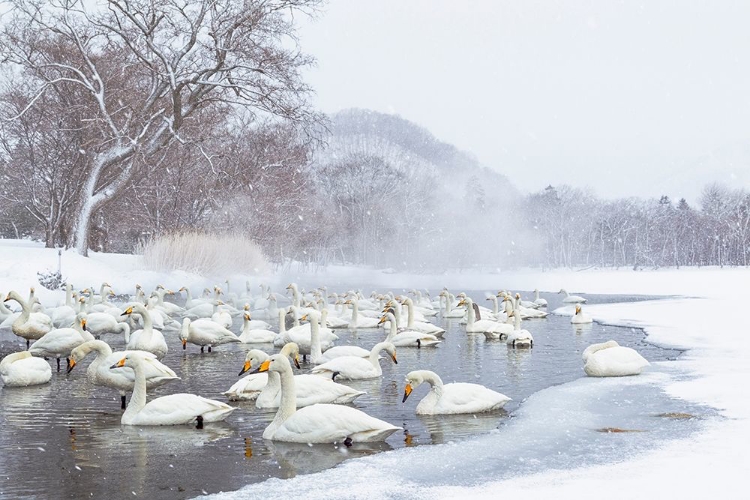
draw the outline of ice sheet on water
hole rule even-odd
[[[334,469],[286,480],[272,480],[249,486],[236,492],[220,494],[215,498],[230,499],[253,498],[262,494],[266,498],[284,498],[304,489],[306,498],[429,498],[435,496],[435,488],[446,485],[470,487],[491,480],[498,480],[555,469],[568,469],[624,459],[651,448],[656,442],[674,438],[684,438],[686,432],[698,429],[704,421],[700,419],[675,420],[656,416],[671,412],[692,412],[707,417],[707,409],[686,408],[684,402],[672,399],[665,395],[663,386],[672,381],[672,375],[658,367],[638,377],[601,379],[583,378],[567,384],[546,389],[529,397],[507,423],[498,430],[469,441],[424,447],[407,448],[347,462]]]

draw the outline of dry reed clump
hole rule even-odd
[[[156,237],[141,245],[140,250],[145,266],[153,270],[164,272],[178,270],[194,273],[209,277],[216,276],[226,276],[232,274],[255,274],[265,272],[268,268],[268,262],[259,245],[244,236],[195,232],[181,232]]]

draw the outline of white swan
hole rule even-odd
[[[30,303],[25,300],[15,291],[10,291],[4,300],[5,302],[14,300],[20,304],[22,308],[22,312],[14,321],[12,325],[12,330],[15,335],[26,339],[28,348],[31,340],[37,340],[54,328],[51,318],[46,314],[39,312],[32,312]]]
[[[232,323],[233,323],[231,314],[225,310],[219,308],[219,306],[225,305],[223,301],[218,300],[214,305],[213,312],[211,316],[211,320],[224,327],[228,329],[232,327]]]
[[[365,393],[323,377],[308,374],[308,375],[294,375],[295,387],[295,401],[298,408],[320,403],[333,404],[347,404]],[[275,372],[268,372],[267,382],[256,399],[256,408],[278,408],[281,403],[281,386],[279,374]],[[260,351],[253,354],[252,359],[247,358],[241,374],[254,365],[257,369],[269,357]],[[287,350],[287,346],[294,346],[290,342],[279,354],[284,355],[294,354],[294,360],[298,367],[297,355],[293,348]]]
[[[295,403],[296,394],[294,377],[288,360],[285,356],[276,354],[259,366],[261,372],[272,371],[279,373],[281,380],[281,397],[279,409],[274,419],[264,431],[263,438],[272,440],[303,443],[343,443],[348,445],[354,442],[371,442],[382,441],[401,428],[370,416],[360,410],[342,405],[320,404],[304,407],[297,411]]]
[[[199,428],[205,422],[214,422],[223,420],[236,409],[225,403],[186,393],[182,393],[165,396],[146,402],[146,374],[148,364],[163,365],[154,357],[142,353],[130,352],[113,365],[111,369],[126,367],[132,368],[135,373],[135,382],[133,392],[128,406],[121,419],[121,425],[177,425],[197,422]]]
[[[343,379],[354,380],[377,378],[382,376],[382,369],[379,363],[379,353],[384,350],[389,354],[394,363],[397,363],[396,350],[395,346],[389,342],[382,342],[375,345],[371,350],[368,358],[362,358],[354,356],[342,356],[317,366],[312,369],[312,374],[330,375],[332,379],[339,377]]]
[[[533,347],[533,336],[529,331],[521,328],[521,316],[514,310],[511,314],[514,319],[514,329],[508,336],[506,340],[506,344],[515,348]]]
[[[135,374],[131,368],[110,369],[111,365],[117,362],[130,352],[135,352],[147,357],[155,356],[144,351],[125,351],[113,352],[111,348],[106,342],[99,340],[90,340],[73,349],[70,354],[70,361],[67,372],[70,373],[76,365],[92,351],[96,352],[96,357],[89,365],[86,372],[88,380],[93,384],[118,390],[121,397],[121,408],[126,409],[126,393],[134,390]],[[146,384],[147,389],[158,387],[170,381],[179,379],[175,372],[162,363],[149,363],[144,365]]]
[[[276,333],[268,329],[252,328],[252,322],[250,313],[245,312],[243,316],[243,329],[238,339],[243,343],[272,343],[276,337]]]
[[[570,295],[565,289],[561,289],[558,293],[558,294],[563,293],[565,296],[562,301],[564,303],[584,303],[588,300],[583,297],[575,295]]]
[[[45,360],[33,357],[27,350],[7,355],[0,362],[0,378],[5,386],[12,387],[22,387],[45,384],[50,381],[52,374],[51,367]]]
[[[459,301],[458,305],[467,307],[467,316],[466,333],[478,333],[489,334],[488,338],[498,339],[502,335],[507,335],[513,330],[510,325],[487,319],[481,319],[481,314],[473,301],[470,297],[465,297]],[[478,320],[476,315],[480,315]]]
[[[130,327],[128,323],[119,321],[109,313],[105,312],[93,312],[91,313],[83,313],[87,323],[87,330],[93,335],[97,337],[108,333],[119,334],[123,334],[126,344],[129,340],[130,336]],[[118,314],[122,313],[118,308]]]
[[[582,355],[584,363],[584,371],[588,376],[601,377],[611,377],[637,375],[650,363],[632,348],[621,346],[613,340],[603,343],[593,344],[586,348]]]
[[[143,329],[135,331],[130,337],[126,347],[130,350],[139,350],[151,352],[156,355],[158,359],[162,359],[168,353],[168,347],[162,333],[158,330],[154,329],[150,312],[143,306],[138,303],[127,308],[121,315],[129,315],[135,312],[141,315],[144,323]]]
[[[538,288],[534,290],[535,298],[533,302],[539,307],[547,307],[548,303],[546,299],[540,297]]]
[[[405,297],[401,303],[407,307],[407,322],[406,329],[409,330],[432,334],[438,337],[442,337],[445,332],[445,329],[426,321],[417,321],[415,318],[415,311],[414,304],[411,298]]]
[[[279,334],[274,341],[274,345],[278,346],[282,346],[290,342],[296,343],[299,347],[301,353],[305,356],[312,354],[312,326],[310,323],[293,327],[287,331],[283,327],[284,321],[280,320],[280,330]],[[326,328],[319,328],[318,335],[319,335],[321,352],[333,346],[334,340],[339,339],[337,335],[333,334],[331,329]],[[290,306],[290,307],[296,319],[296,307]],[[325,311],[321,314],[325,315]]]
[[[231,401],[251,401],[256,399],[267,384],[268,380],[268,373],[252,373],[235,382],[228,390],[222,393]],[[242,369],[239,373],[240,376],[251,370],[253,366],[258,366],[269,357],[266,353],[257,349],[252,349],[247,352],[244,364]]]
[[[180,334],[180,338],[182,342],[183,350],[186,350],[188,342],[197,345],[201,347],[201,352],[204,352],[204,347],[208,345],[208,352],[212,352],[212,347],[228,343],[239,342],[241,341],[234,333],[211,320],[203,318],[191,322],[190,318],[184,318]]]
[[[257,399],[261,392],[266,386],[268,382],[268,375],[266,372],[258,373],[257,369],[262,362],[268,359],[268,354],[263,351],[256,349],[251,349],[246,354],[245,361],[239,375],[240,376],[249,371],[254,370],[231,386],[229,390],[222,393],[227,396],[230,401],[252,401]],[[298,345],[292,343],[288,343],[281,349],[280,353],[292,357],[296,367],[300,368],[298,357],[299,353]]]
[[[87,341],[95,339],[87,330],[86,332],[86,319],[84,313],[79,313],[74,326],[75,327],[55,329],[49,332],[30,346],[29,351],[32,355],[39,357],[55,357],[57,361],[57,370],[60,371],[60,360],[61,356],[68,358],[72,350]]]
[[[349,299],[344,302],[345,305],[352,305],[352,312],[351,319],[349,323],[349,329],[361,329],[378,328],[378,319],[362,316],[359,312],[359,301],[356,299]]]
[[[418,347],[416,348],[436,346],[442,341],[434,335],[417,331],[405,330],[398,332],[396,324],[396,320],[391,308],[379,319],[381,324],[389,321],[389,333],[385,340],[386,342],[390,342],[397,347]]]
[[[420,402],[416,408],[416,413],[424,415],[476,413],[490,411],[502,408],[511,399],[504,395],[479,384],[467,383],[454,383],[444,384],[437,374],[428,370],[418,370],[407,373],[403,401],[404,403],[414,389],[426,381],[430,386],[430,391]]]
[[[516,293],[514,299],[514,312],[520,313],[521,319],[534,318],[545,318],[549,313],[541,310],[527,307],[523,306],[521,300],[520,293]]]
[[[583,312],[581,306],[577,304],[575,310],[575,314],[571,318],[570,322],[573,324],[587,324],[593,322],[593,318]]]
[[[76,320],[75,301],[75,294],[72,288],[72,285],[68,283],[66,286],[66,298],[64,304],[52,309],[46,310],[52,320],[55,327],[60,328],[68,327]],[[2,320],[2,305],[0,305],[0,320]]]

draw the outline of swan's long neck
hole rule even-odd
[[[466,301],[467,313],[467,326],[470,327],[475,323],[475,314],[473,306],[473,302],[469,299],[467,297]]]
[[[277,429],[296,411],[296,393],[294,376],[290,365],[287,363],[283,365],[283,371],[279,372],[280,377],[281,395],[279,408],[273,420],[266,429],[263,434],[264,438],[268,439],[272,438]],[[269,372],[269,382],[271,377]]]
[[[435,394],[438,398],[442,396],[443,392],[443,383],[440,377],[436,373],[432,372],[426,370],[421,373],[424,382],[430,384],[431,388],[431,392]]]
[[[243,320],[243,325],[242,334],[244,334],[249,333],[250,329],[250,321],[246,316]]]
[[[368,358],[370,362],[374,367],[379,368],[380,368],[379,359],[379,354],[382,349],[382,345],[378,344],[377,345],[373,347]]]
[[[127,424],[132,423],[137,415],[146,405],[146,376],[145,371],[141,365],[142,362],[138,362],[134,367],[135,377],[134,390],[127,408],[122,417],[121,422]]]
[[[534,291],[535,295],[535,301],[538,301],[540,298],[539,291],[538,289]]]
[[[149,311],[144,307],[140,307],[136,310],[141,314],[144,323],[143,330],[141,337],[141,342],[148,342],[151,340],[153,331],[153,324],[151,316]]]
[[[406,301],[407,311],[408,315],[407,320],[407,328],[414,328],[414,306],[413,302],[409,297]]]
[[[356,325],[358,322],[358,303],[355,299],[351,302],[352,306],[352,323]]]
[[[267,382],[258,397],[258,402],[262,406],[269,406],[274,400],[281,389],[281,385],[279,373],[271,371],[267,372]]]
[[[498,301],[496,296],[492,296],[491,298],[493,305],[493,314],[497,315],[499,313],[498,306]]]
[[[21,315],[19,317],[16,321],[23,320],[20,322],[25,323],[29,319],[31,311],[31,304],[23,299],[19,296],[15,296],[14,299],[21,305],[22,309]]]
[[[285,313],[283,309],[279,309],[278,311],[279,325],[279,334],[282,335],[286,333],[285,318]]]
[[[75,304],[73,304],[72,293],[72,287],[69,283],[66,287],[66,294],[65,305],[71,307]]]
[[[322,356],[321,346],[320,341],[320,328],[317,317],[311,317],[311,359],[312,363],[317,364],[320,360]]]
[[[514,329],[517,330],[521,330],[521,319],[520,312],[516,311],[514,311]]]
[[[80,349],[86,357],[91,351],[96,351],[96,357],[89,366],[87,373],[95,373],[106,359],[113,352],[111,348],[106,342],[99,340],[95,340],[88,343]]]
[[[392,340],[397,334],[397,323],[395,317],[392,313],[387,313],[386,315],[389,321],[390,325],[390,330],[385,340],[387,342],[392,342]]]

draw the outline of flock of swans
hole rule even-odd
[[[186,286],[178,291],[186,296],[184,307],[163,298],[176,293],[160,285],[149,295],[137,284],[135,295],[117,305],[109,301],[116,296],[109,283],[102,283],[98,295],[92,287],[76,292],[68,284],[65,303],[53,308],[43,308],[32,287],[27,299],[14,290],[6,294],[4,303],[15,301],[21,308],[16,313],[0,303],[0,327],[10,326],[14,334],[26,341],[27,350],[7,355],[0,363],[0,377],[6,386],[32,386],[49,382],[53,372],[47,358],[55,358],[58,372],[65,357],[68,374],[91,353],[95,355],[85,373],[90,383],[115,390],[121,395],[122,425],[197,425],[224,420],[239,407],[186,392],[148,400],[147,391],[180,378],[162,361],[169,349],[164,333],[178,336],[184,350],[193,344],[203,352],[231,342],[280,348],[276,353],[250,348],[238,375],[243,376],[224,393],[229,401],[254,401],[256,408],[277,408],[276,415],[263,434],[266,439],[301,443],[360,442],[382,441],[400,428],[348,405],[365,393],[345,384],[350,381],[381,378],[381,362],[398,363],[397,348],[435,348],[444,341],[445,330],[429,320],[437,316],[459,319],[468,334],[482,334],[489,340],[503,341],[512,349],[533,349],[534,335],[522,326],[522,320],[547,317],[547,303],[535,289],[535,300],[524,301],[519,294],[505,291],[486,297],[492,307],[480,306],[464,293],[454,295],[444,288],[435,300],[415,289],[409,295],[373,294],[366,298],[361,292],[329,293],[324,287],[305,293],[292,282],[287,288],[291,298],[278,296],[262,285],[262,295],[253,295],[248,284],[243,294],[225,293],[219,285],[195,298]],[[502,394],[475,383],[443,383],[438,373],[417,368],[406,375],[402,403],[424,382],[431,387],[416,408],[417,415],[472,414],[500,409],[511,399]],[[584,372],[591,376],[618,376],[638,374],[649,363],[633,350],[611,341],[590,346],[583,352]],[[339,338],[335,331],[343,328],[351,330],[384,329],[384,339],[369,347],[335,344]],[[594,321],[581,310],[585,299],[560,290],[565,304],[576,305],[571,323],[580,324]],[[126,350],[116,351],[99,337],[104,334],[122,336]],[[313,367],[308,374],[295,375],[293,365],[299,369],[300,356]],[[242,318],[243,326],[238,334],[231,331],[235,317]],[[278,319],[278,332],[265,320]],[[279,307],[278,300],[290,300],[289,307]],[[133,393],[126,405],[126,393]]]

